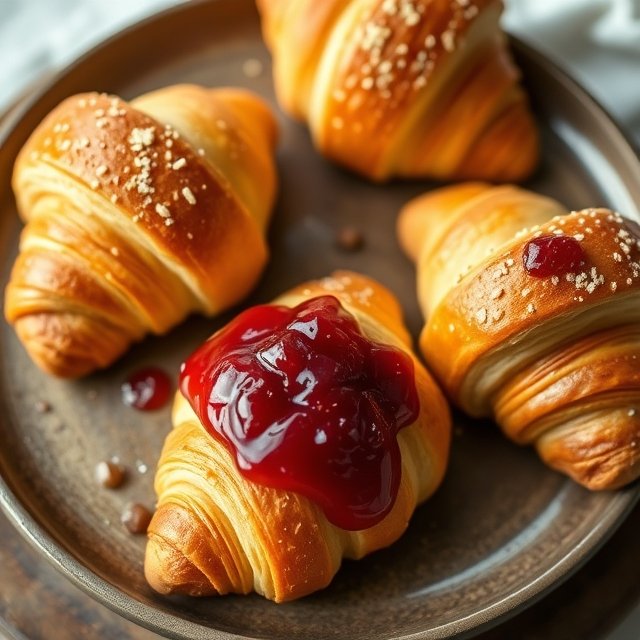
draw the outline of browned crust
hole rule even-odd
[[[393,176],[517,180],[527,176],[536,166],[539,154],[537,131],[524,93],[518,84],[519,74],[509,55],[497,21],[503,4],[495,0],[481,0],[465,3],[442,0],[416,0],[410,3],[377,0],[354,16],[355,3],[332,0],[321,3],[310,0],[284,3],[279,0],[259,1],[265,36],[274,56],[274,75],[281,103],[291,114],[308,120],[317,147],[327,157],[374,180],[385,180]],[[480,34],[474,50],[449,76],[449,69],[466,56],[472,32],[477,25]],[[334,33],[340,33],[339,43],[331,39]],[[483,16],[492,22],[480,26]],[[331,66],[324,60],[335,55]]]
[[[132,107],[118,97],[88,92],[68,98],[49,114],[35,131],[18,156],[13,181],[21,217],[29,222],[32,203],[24,201],[21,192],[23,169],[40,161],[71,173],[80,181],[116,204],[121,212],[139,225],[157,250],[171,256],[193,274],[206,295],[218,298],[221,278],[212,276],[234,256],[243,251],[262,263],[266,262],[267,250],[264,236],[222,176],[171,128]],[[130,180],[141,173],[141,167],[135,165],[146,155],[151,163],[150,177],[146,185],[131,185]],[[149,132],[148,141],[138,152],[131,136],[134,131]],[[196,200],[196,205],[190,204],[182,194],[188,187]],[[157,212],[156,206],[166,207],[171,214],[165,217]],[[215,99],[215,91],[203,91],[203,99]],[[178,170],[172,168],[181,157],[186,164]],[[171,151],[171,161],[165,160],[166,151]],[[246,251],[247,242],[253,249]]]
[[[552,467],[562,471],[590,489],[613,489],[624,485],[640,475],[640,331],[636,325],[622,325],[571,341],[522,370],[501,389],[493,403],[496,419],[508,437],[520,443],[534,443],[541,457]]]
[[[591,490],[612,490],[620,488],[640,477],[640,415],[630,416],[625,406],[626,402],[612,401],[609,406],[604,405],[601,413],[589,420],[558,431],[550,430],[536,441],[535,445],[542,459],[551,467],[566,474],[579,483]],[[640,394],[636,393],[634,401],[637,407]]]
[[[469,369],[497,346],[523,335],[532,328],[565,314],[583,313],[610,300],[637,292],[640,287],[640,250],[636,241],[640,241],[638,225],[606,209],[588,209],[572,213],[543,225],[534,233],[549,234],[559,228],[565,235],[579,237],[588,261],[581,273],[585,273],[584,287],[577,288],[574,273],[572,282],[563,277],[555,283],[551,278],[536,278],[529,275],[523,265],[523,247],[533,236],[534,232],[526,233],[506,250],[489,259],[451,290],[430,316],[420,338],[420,345],[431,367],[454,398],[458,398],[462,383]],[[621,248],[621,232],[633,239],[626,255]],[[589,291],[592,282],[598,282],[603,280]],[[500,289],[500,296],[496,297],[495,290]],[[613,259],[618,254],[621,260]]]
[[[455,402],[472,415],[493,415],[506,435],[519,444],[534,444],[544,462],[592,490],[616,489],[640,476],[640,332],[637,327],[640,274],[640,226],[607,209],[588,209],[563,215],[560,203],[523,190],[472,183],[436,190],[413,200],[402,210],[397,229],[405,252],[419,264],[419,296],[427,321],[421,336],[421,347],[428,363]],[[525,246],[533,238],[545,235],[572,236],[581,246],[586,261],[573,272],[538,279],[527,272],[523,261]]]
[[[109,364],[149,331],[161,335],[191,312],[216,313],[240,300],[256,282],[268,258],[265,234],[276,186],[273,150],[276,140],[276,123],[268,107],[250,92],[233,89],[207,89],[193,85],[175,85],[138,98],[140,109],[112,95],[89,93],[70,97],[53,110],[33,133],[18,156],[12,179],[19,211],[26,224],[21,237],[21,248],[5,293],[5,314],[33,359],[43,370],[58,376],[77,377]],[[176,119],[182,133],[143,112],[142,106]],[[207,149],[194,147],[187,139],[200,140]]]

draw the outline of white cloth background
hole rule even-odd
[[[506,8],[504,23],[509,29],[553,58],[567,69],[626,126],[636,139],[640,141],[640,0],[505,0]],[[0,111],[44,71],[61,67],[99,40],[146,14],[186,0],[0,0]]]
[[[505,0],[506,8],[504,23],[508,29],[538,48],[565,68],[616,116],[630,134],[640,143],[640,0]],[[96,42],[145,15],[186,0],[0,0],[0,111],[6,108],[42,74],[62,67]],[[640,636],[640,604],[611,636],[608,640],[637,640]]]
[[[507,8],[504,23],[508,29],[539,49],[566,69],[615,116],[636,139],[640,142],[640,0],[506,0]]]

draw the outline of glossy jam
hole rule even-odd
[[[166,405],[172,393],[172,384],[168,375],[163,371],[155,367],[149,367],[135,371],[121,387],[123,403],[138,410],[145,411],[156,410]]]
[[[570,236],[560,235],[546,235],[530,240],[525,246],[523,253],[523,259],[524,267],[531,276],[541,278],[563,275],[578,270],[585,262],[585,255],[579,241]]]
[[[209,432],[228,446],[241,473],[256,483],[300,493],[315,501],[334,525],[351,530],[365,529],[379,522],[392,508],[399,487],[401,470],[397,431],[415,421],[419,411],[412,361],[403,351],[370,341],[363,336],[355,319],[331,296],[321,296],[292,308],[269,305],[250,308],[210,339],[187,360],[182,369],[180,388]]]

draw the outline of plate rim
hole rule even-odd
[[[164,636],[184,640],[259,640],[254,636],[240,635],[203,625],[155,608],[127,594],[93,572],[64,548],[37,520],[15,494],[0,468],[0,508],[23,538],[63,576],[91,597],[126,619]],[[388,640],[420,640],[456,637],[469,638],[494,627],[532,605],[572,576],[604,545],[640,501],[640,483],[636,481],[613,495],[596,526],[574,547],[543,573],[518,590],[511,592],[496,602],[465,617],[429,629],[392,636]],[[5,112],[0,127],[0,149],[20,123],[58,83],[103,51],[139,30],[170,19],[172,15],[196,11],[199,6],[218,4],[226,0],[189,0],[147,15],[96,43],[53,74],[45,74],[45,81],[41,87],[24,95]],[[629,156],[627,166],[633,167],[640,178],[640,147],[616,118],[558,62],[513,34],[508,34],[513,47],[575,95],[580,96],[582,102],[609,131],[620,151]]]

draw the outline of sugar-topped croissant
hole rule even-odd
[[[412,201],[403,210],[399,220],[399,235],[406,252],[417,262],[419,300],[428,320],[421,336],[421,348],[429,364],[452,398],[472,416],[493,416],[507,436],[520,444],[533,444],[544,461],[590,489],[620,488],[640,475],[640,226],[608,209],[588,209],[570,213],[554,200],[510,186],[492,187],[481,184],[467,184],[434,191]]]
[[[173,409],[173,429],[165,443],[154,482],[159,501],[149,529],[144,571],[151,586],[159,592],[204,595],[252,592],[280,602],[298,598],[328,585],[345,557],[358,558],[394,542],[404,531],[416,506],[434,492],[442,479],[447,462],[450,433],[448,405],[432,378],[412,353],[397,301],[381,284],[351,272],[337,272],[330,277],[298,286],[270,304],[248,309],[196,351],[182,367],[180,387]]]
[[[265,39],[273,55],[275,85],[280,103],[291,115],[308,122],[315,145],[325,156],[378,182],[395,176],[455,179],[521,180],[533,170],[538,158],[538,140],[536,128],[498,22],[503,4],[497,0],[258,0]]]
[[[207,89],[191,85],[177,85],[149,93],[129,102],[104,94],[90,93],[70,97],[51,112],[32,134],[16,161],[13,183],[19,213],[26,223],[5,298],[5,314],[34,361],[48,373],[72,378],[108,365],[148,332],[162,334],[194,311],[212,315],[240,300],[256,282],[268,257],[265,234],[277,184],[273,153],[277,135],[275,120],[265,103],[249,92],[233,89]]]

